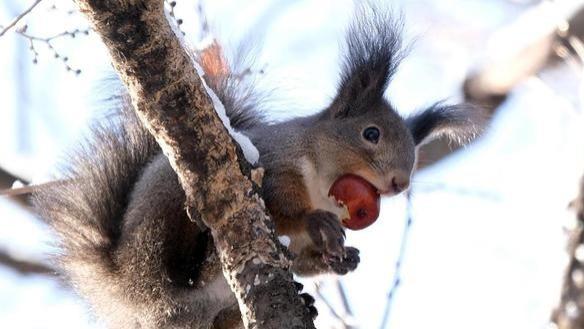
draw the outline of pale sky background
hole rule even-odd
[[[402,282],[394,298],[388,328],[410,329],[427,328],[546,328],[553,305],[557,304],[566,257],[564,228],[574,216],[566,207],[576,193],[579,179],[584,171],[584,112],[582,108],[582,66],[560,65],[520,84],[500,108],[486,134],[463,151],[414,176],[411,227],[401,274]],[[35,46],[39,53],[38,64],[33,66],[27,40],[11,32],[0,38],[0,139],[0,165],[39,182],[46,179],[66,150],[74,146],[86,128],[90,118],[99,117],[100,100],[109,95],[99,81],[111,71],[105,51],[94,34],[57,40],[53,46],[83,73],[76,77],[40,43]],[[523,39],[513,39],[508,32],[528,10],[545,12],[545,20],[535,20],[535,28],[542,30],[584,2],[566,0],[553,2],[494,0],[405,0],[387,2],[405,15],[405,40],[412,45],[410,55],[404,62],[386,94],[404,115],[440,99],[460,101],[460,86],[467,73],[496,54],[510,51],[527,42],[534,32],[526,32]],[[208,16],[223,41],[233,44],[251,34],[260,49],[256,65],[265,70],[260,86],[274,90],[273,116],[277,118],[293,117],[319,110],[333,97],[338,69],[338,48],[351,12],[351,0],[294,1],[213,1],[204,2]],[[343,278],[355,316],[354,321],[362,328],[379,328],[393,276],[405,221],[405,199],[400,197],[383,201],[380,219],[367,230],[349,233],[348,243],[361,249],[362,262],[357,271]],[[84,304],[60,283],[42,276],[23,277],[0,266],[0,328],[72,328],[97,327]],[[36,219],[0,198],[0,248],[28,258],[44,260],[50,252],[51,235]],[[79,15],[66,15],[70,2],[45,0],[27,20],[31,35],[48,36],[87,25]],[[180,0],[176,10],[185,23],[186,39],[195,42],[199,36],[194,2]],[[0,24],[7,22],[30,1],[6,0],[0,5]],[[339,328],[321,303],[318,328]],[[324,278],[323,291],[336,306],[339,302],[331,287],[330,278]],[[58,10],[47,9],[55,2]]]

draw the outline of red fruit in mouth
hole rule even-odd
[[[363,229],[375,222],[379,215],[380,203],[380,196],[376,188],[366,180],[356,175],[348,174],[340,177],[333,183],[329,191],[329,196],[333,196],[339,204],[347,207],[350,217],[341,219],[344,227],[353,230],[358,230]]]

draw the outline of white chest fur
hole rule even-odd
[[[308,193],[312,209],[318,209],[331,212],[337,215],[339,219],[348,217],[348,212],[345,207],[339,207],[333,198],[328,197],[328,193],[331,183],[332,182],[326,182],[322,175],[319,175],[312,161],[310,161],[307,157],[303,157],[298,160],[297,165],[303,177],[303,181]],[[300,253],[304,248],[313,242],[307,233],[304,232],[290,237],[290,242],[288,248],[290,251],[296,254]]]
[[[326,182],[322,175],[319,175],[312,161],[311,161],[306,157],[299,158],[299,166],[303,175],[304,183],[307,189],[312,207],[312,209],[319,209],[328,211],[337,215],[340,219],[349,217],[347,208],[338,206],[334,198],[327,196],[332,182]]]

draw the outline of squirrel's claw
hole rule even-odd
[[[351,271],[355,270],[360,262],[359,250],[353,247],[346,247],[344,256],[340,258],[325,258],[325,261],[336,274],[344,275]]]
[[[340,258],[344,257],[345,250],[344,246],[345,234],[340,222],[335,214],[326,211],[316,210],[311,213],[306,217],[308,234],[313,241],[315,246],[325,254],[325,255]]]

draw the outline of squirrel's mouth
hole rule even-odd
[[[369,171],[363,171],[361,170],[356,173],[352,173],[351,175],[357,176],[368,183],[372,188],[374,188],[378,195],[383,195],[387,196],[392,194],[392,190],[384,183],[384,179],[380,177],[374,173]]]
[[[409,185],[409,176],[399,175],[399,172],[395,173],[385,174],[381,174],[374,171],[365,169],[366,170],[360,170],[353,174],[354,175],[359,177],[368,182],[372,186],[374,187],[379,195],[387,197],[391,197],[399,194],[407,189]]]

